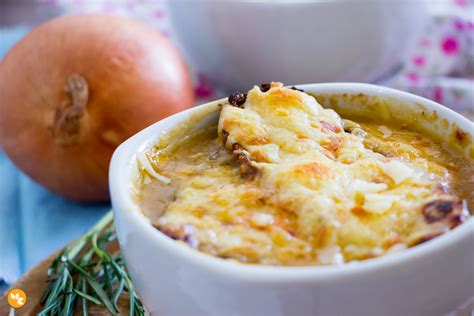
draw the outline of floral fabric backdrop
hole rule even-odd
[[[450,0],[433,7],[433,17],[420,37],[418,42],[406,59],[402,69],[396,76],[386,83],[389,85],[424,96],[463,112],[469,112],[472,118],[474,111],[474,1],[462,0]]]
[[[412,48],[400,70],[390,78],[378,83],[415,93],[439,102],[464,113],[468,112],[470,117],[474,119],[474,0],[431,0],[432,18],[426,26],[425,32],[421,34],[416,46]],[[47,0],[48,3],[63,5],[67,10],[78,12],[102,12],[132,16],[138,18],[160,30],[165,35],[177,42],[173,35],[171,24],[166,11],[166,0]],[[208,84],[205,73],[200,73],[198,69],[193,69],[196,94],[202,101],[220,96],[221,93]]]

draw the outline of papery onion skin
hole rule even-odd
[[[35,29],[11,49],[0,65],[0,144],[12,161],[27,174],[50,190],[67,198],[83,202],[101,202],[109,200],[108,183],[108,166],[114,149],[126,139],[147,126],[163,118],[192,106],[194,102],[192,83],[186,66],[178,53],[167,40],[155,30],[128,18],[103,15],[73,15],[52,20]],[[75,101],[79,106],[72,108],[73,102],[70,87],[78,87]],[[81,88],[81,77],[86,86]]]

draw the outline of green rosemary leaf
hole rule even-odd
[[[39,315],[74,315],[76,306],[80,306],[83,316],[88,316],[88,304],[103,305],[113,316],[119,312],[118,302],[124,292],[128,292],[130,303],[129,315],[144,315],[144,309],[135,292],[124,265],[124,261],[120,250],[111,254],[108,250],[110,243],[115,241],[117,237],[112,222],[113,216],[110,212],[82,237],[63,249],[53,261],[48,271],[48,279],[49,283],[44,292],[41,301],[43,308]]]
[[[115,307],[105,292],[97,281],[91,278],[86,278],[87,283],[91,286],[100,300],[112,315],[116,315],[118,312],[115,308]]]
[[[74,250],[70,250],[70,259],[74,259],[76,256],[82,249],[82,245],[85,245],[88,241],[88,240],[91,236],[99,234],[100,232],[112,222],[113,218],[113,214],[110,210],[110,212],[106,214],[103,218],[96,223],[93,228],[86,233],[86,235],[72,243],[70,247],[69,248]]]
[[[87,300],[83,299],[84,304],[83,302],[82,307],[82,316],[88,316],[87,304],[85,303],[86,301]]]
[[[68,269],[67,268],[63,268],[62,271],[60,279],[61,279],[61,287],[63,290],[66,286],[68,282],[68,277],[70,274]],[[67,260],[65,257],[64,260]]]
[[[103,279],[104,277],[105,288],[109,297],[113,297],[113,292],[111,278],[112,280],[111,275],[110,268],[108,264],[105,264],[103,268],[104,274]]]
[[[129,291],[130,303],[130,310],[129,315],[132,316],[135,314],[135,296],[133,292],[134,291]]]
[[[79,275],[78,280],[78,284],[77,286],[80,290],[81,294],[80,294],[76,292],[79,296],[81,296],[81,305],[82,315],[84,316],[88,316],[87,303],[87,298],[81,295],[82,294],[84,294],[88,296],[90,296],[86,294],[87,292],[87,284],[83,277]],[[98,304],[96,303],[97,305],[101,304],[100,301],[97,300]],[[75,289],[75,291],[80,291],[76,289]],[[96,299],[92,297],[94,300]]]
[[[43,306],[48,298],[48,297],[56,283],[54,282],[58,281],[56,279],[52,279],[48,284],[40,300],[40,304]]]
[[[138,315],[140,316],[144,316],[145,314],[145,312],[143,307],[139,301],[137,299],[135,302],[135,307],[137,314]]]
[[[115,271],[120,277],[125,278],[128,282],[128,276],[124,269],[123,269],[114,261],[112,260],[109,262],[112,267],[113,267]]]
[[[59,276],[55,279],[54,284],[54,285],[49,295],[48,294],[48,298],[46,301],[45,306],[49,306],[52,302],[57,301],[58,298],[57,297],[59,292],[59,288],[60,288],[62,282],[60,276]]]
[[[98,234],[93,234],[92,237],[91,241],[92,243],[92,248],[97,255],[103,260],[104,260],[107,262],[108,262],[107,257],[104,251],[100,248],[99,249],[97,238],[98,240]]]
[[[50,312],[49,314],[52,315],[58,315],[60,311],[61,307],[63,303],[63,296],[61,296],[57,303]]]
[[[75,289],[73,290],[77,295],[81,296],[82,299],[87,301],[88,300],[97,305],[103,305],[101,301],[94,297],[79,290]]]
[[[63,294],[65,298],[64,306],[60,314],[61,316],[65,316],[72,315],[73,313],[73,303],[74,299],[73,284],[73,280],[71,275],[68,270],[64,270],[67,272],[65,272],[66,276],[65,275],[66,282],[65,287],[65,291]]]
[[[37,314],[37,316],[44,316],[48,315],[49,312],[59,304],[59,301],[57,301],[55,302],[47,307],[48,308],[43,309],[40,313]]]
[[[70,259],[69,264],[70,264],[82,274],[82,275],[93,290],[100,300],[111,314],[116,315],[118,312],[99,283],[86,271],[82,269],[82,268],[72,261]]]
[[[126,279],[122,278],[113,297],[113,302],[115,307],[118,309],[118,301],[123,291],[125,284],[125,280]]]
[[[89,249],[80,259],[79,264],[84,267],[88,265],[91,266],[97,265],[97,262],[93,261],[91,261],[92,257],[94,254],[94,253],[93,249]]]

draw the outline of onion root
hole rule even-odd
[[[86,113],[86,109],[89,98],[89,91],[86,79],[79,74],[72,74],[68,79],[68,81],[64,89],[70,96],[70,102],[65,106],[61,106],[56,112],[53,133],[56,143],[63,145],[70,145],[78,142],[81,130],[81,122]]]

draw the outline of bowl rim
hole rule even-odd
[[[215,107],[226,99],[220,99],[181,112],[166,118],[152,125],[131,137],[119,146],[114,152],[109,169],[109,182],[115,222],[118,217],[125,218],[124,225],[134,225],[135,233],[140,234],[148,240],[183,262],[198,266],[202,269],[214,274],[233,279],[245,280],[250,283],[258,282],[285,283],[297,281],[302,283],[351,277],[369,274],[382,270],[387,271],[398,265],[411,263],[421,260],[465,239],[470,237],[474,242],[474,215],[454,229],[434,239],[411,248],[370,259],[333,266],[270,266],[254,264],[247,264],[210,255],[173,240],[152,226],[148,220],[133,200],[130,193],[130,170],[135,154],[151,143],[155,143],[163,131],[171,129],[188,118],[190,114],[198,113],[204,109]],[[313,94],[355,94],[362,93],[367,95],[385,98],[389,97],[407,104],[420,104],[431,110],[435,110],[441,118],[454,123],[474,138],[474,123],[461,115],[446,107],[433,101],[405,92],[390,88],[370,84],[352,83],[322,83],[299,85],[295,86]],[[117,226],[121,242],[120,225]]]

